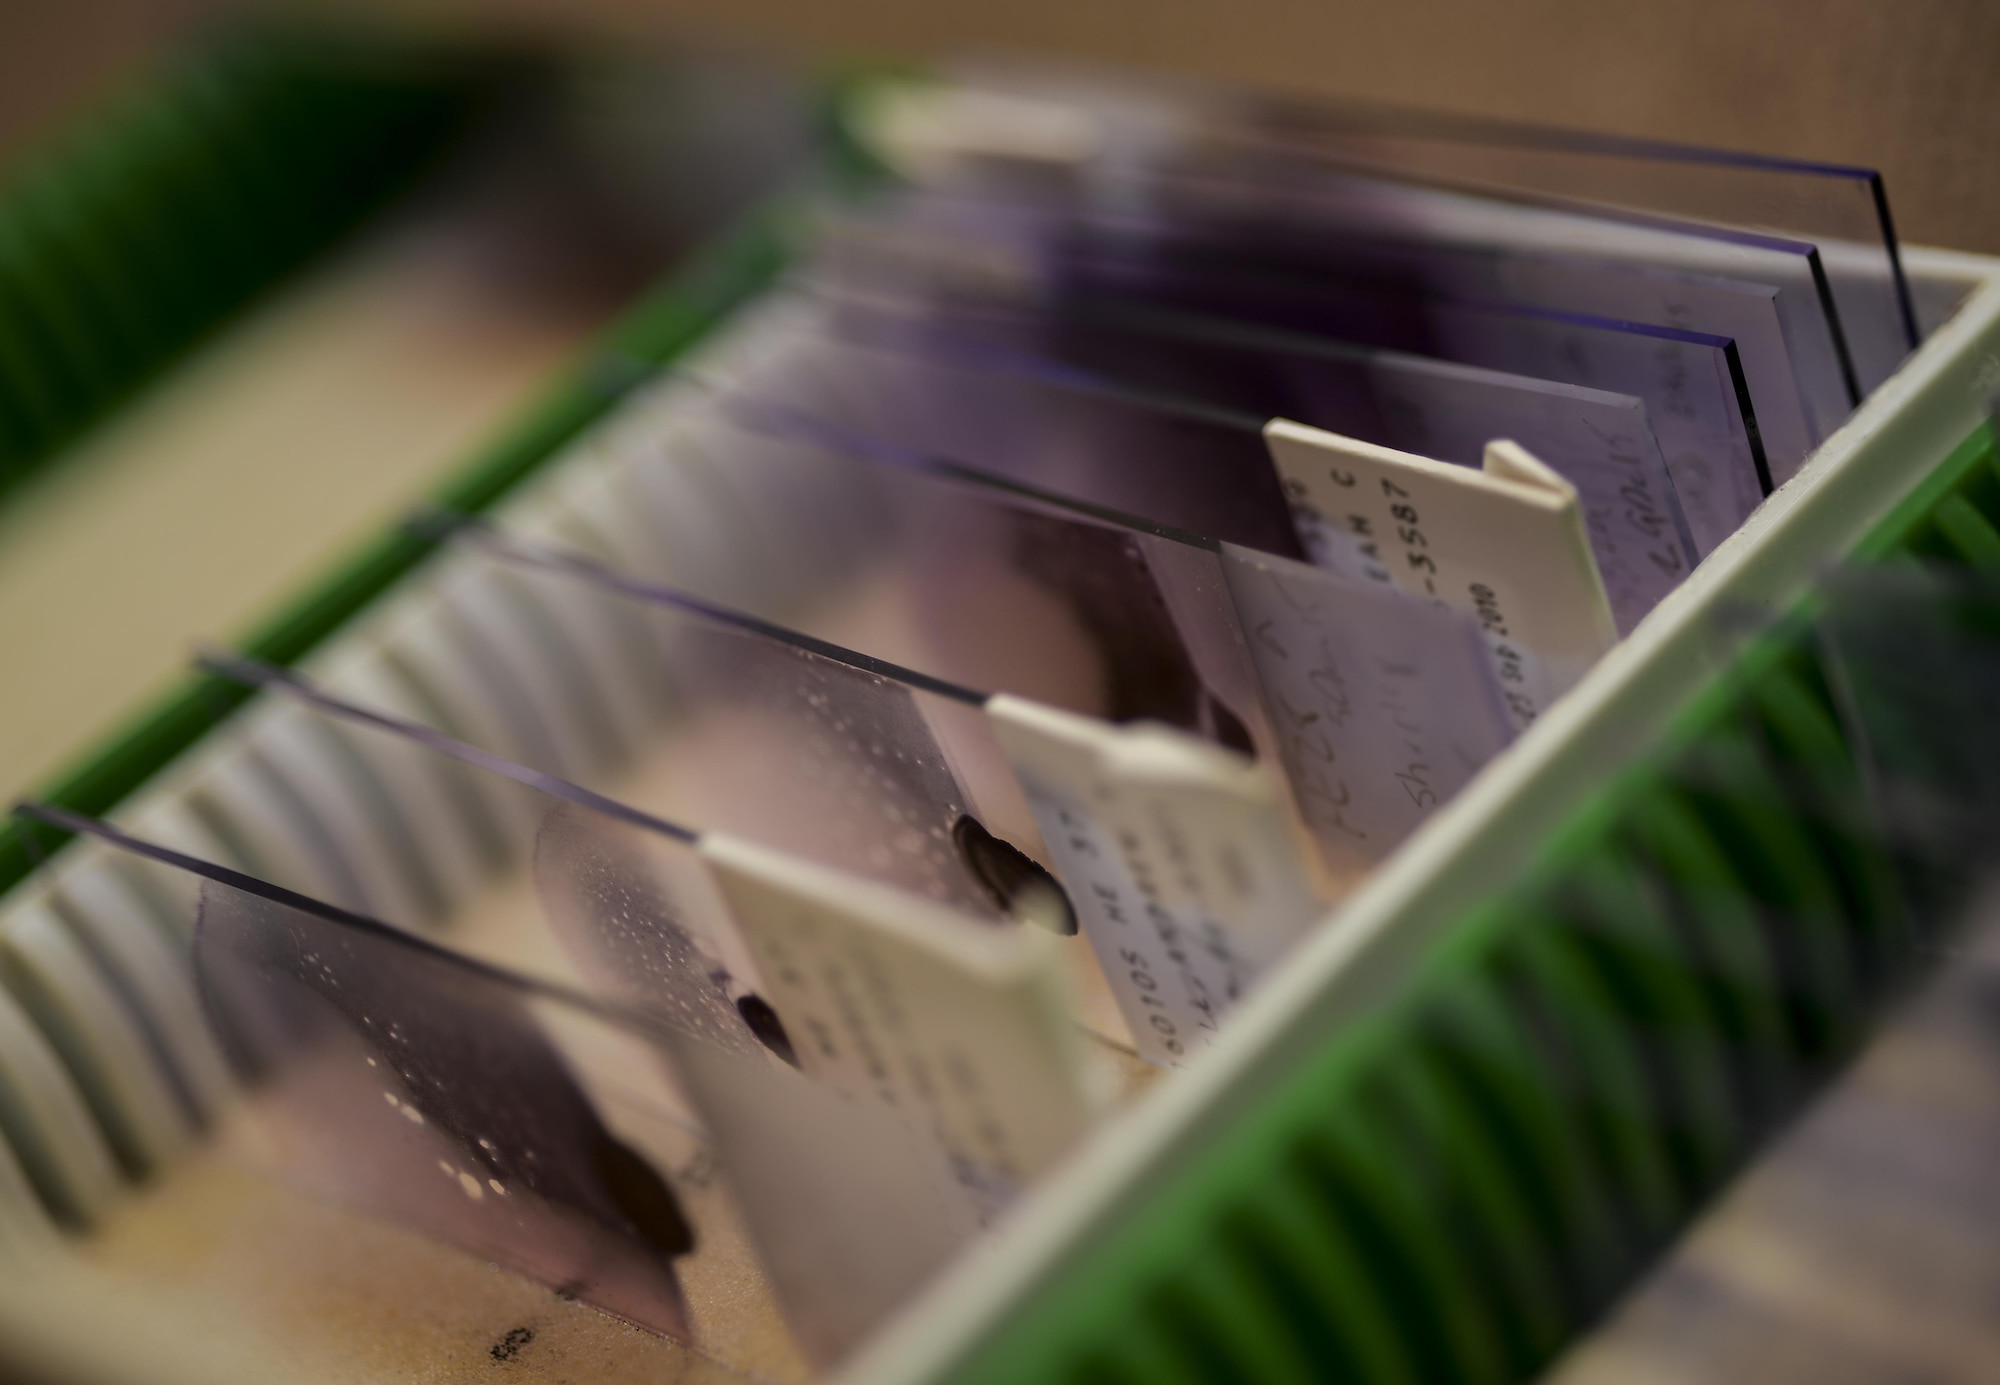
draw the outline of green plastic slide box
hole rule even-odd
[[[1842,792],[1856,775],[1808,647],[1782,635],[1742,648],[1716,636],[1718,619],[1790,615],[1829,562],[1902,550],[1985,565],[2000,559],[2000,477],[1982,417],[2000,377],[2000,261],[1909,250],[1905,261],[1936,325],[1925,346],[1807,466],[1538,726],[1408,844],[1234,1020],[1225,1044],[1115,1121],[983,1249],[911,1306],[849,1369],[853,1381],[1514,1380],[1530,1375],[1605,1308],[1852,1043],[1908,962],[1909,935],[1868,851],[1799,816],[1757,747],[1780,746],[1794,769]],[[524,423],[438,494],[453,509],[489,507],[604,413],[629,388],[751,300],[783,268],[791,225],[780,202],[636,309]],[[43,796],[85,812],[107,813],[242,705],[239,689],[197,678]],[[396,532],[240,644],[251,655],[287,664],[311,652],[424,562],[431,544]],[[0,889],[18,882],[59,841],[15,825],[0,840]]]

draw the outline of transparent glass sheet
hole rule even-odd
[[[746,433],[733,461],[742,472],[846,474],[890,503],[869,563],[824,584],[815,603],[782,602],[747,611],[634,578],[586,558],[476,529],[465,533],[466,554],[491,572],[646,627],[664,652],[665,675],[691,691],[621,771],[596,781],[628,801],[866,873],[980,915],[1013,905],[1011,889],[998,889],[985,849],[1039,856],[1039,837],[979,709],[992,690],[1010,690],[1088,714],[1150,717],[1192,729],[1222,725],[1239,738],[1248,734],[1204,683],[1144,559],[1110,528],[1026,517],[1018,531],[1005,527],[1016,512],[942,484],[786,447],[768,448]]]
[[[1263,417],[1112,385],[1091,373],[980,343],[942,337],[901,316],[870,312],[856,305],[837,313],[804,303],[782,340],[750,367],[732,372],[725,383],[760,402],[802,411],[837,427],[1068,497],[1145,516],[1154,522],[1296,557],[1300,551],[1283,492],[1262,441]]]
[[[380,656],[373,704],[341,698],[295,674],[213,655],[212,670],[270,691],[244,737],[253,744],[271,722],[321,746],[321,759],[289,781],[286,811],[261,814],[257,802],[212,793],[212,783],[252,772],[245,753],[223,758],[189,787],[233,863],[305,892],[337,880],[331,860],[376,885],[399,868],[382,844],[404,842],[412,861],[440,861],[461,837],[484,841],[479,870],[457,880],[437,909],[383,914],[399,927],[433,931],[457,950],[645,1004],[667,1004],[644,960],[658,930],[628,927],[629,910],[610,894],[594,910],[577,905],[579,883],[618,878],[653,900],[704,953],[706,973],[752,1023],[772,1014],[756,988],[757,969],[719,901],[697,839],[723,832],[925,898],[977,922],[1029,921],[1062,935],[1077,931],[1066,897],[1044,864],[1039,831],[975,694],[679,597],[628,584],[571,555],[518,558],[465,549],[458,556],[514,590],[560,601],[572,631],[593,618],[623,620],[680,672],[657,718],[629,741],[622,760],[600,766],[589,789],[458,738],[449,731],[471,688],[430,681],[416,717],[395,710],[393,650]],[[1125,1041],[1122,1025],[1093,1003],[1102,988],[1083,953],[1072,954],[1087,1025],[1116,1047]],[[606,693],[631,670],[585,658],[584,672]],[[547,719],[590,715],[589,710],[542,703]],[[348,813],[342,805],[358,790],[371,800],[370,812]],[[532,858],[540,905],[519,868]],[[783,1024],[772,1017],[774,1046],[784,1050]],[[608,877],[602,860],[626,863]]]
[[[1163,800],[1175,793],[1207,831],[1235,805],[1213,808],[1203,793],[1250,795],[1240,779],[1255,778],[1264,792],[1236,817],[1257,813],[1255,851],[1230,851],[1234,897],[1261,905],[1267,897],[1276,900],[1267,911],[1243,906],[1247,927],[1296,929],[1309,925],[1317,911],[1313,889],[1322,875],[1300,855],[1279,774],[1293,763],[1288,747],[1267,739],[1260,745],[1209,689],[1209,661],[1194,642],[1184,644],[1165,589],[1158,584],[1146,550],[1129,546],[1130,536],[1103,525],[1079,521],[1069,542],[1060,526],[1032,530],[1031,556],[1061,560],[1046,568],[1051,585],[1022,606],[1026,624],[1049,621],[1052,596],[1068,595],[1090,609],[1131,612],[1106,652],[1115,659],[1119,677],[1072,687],[1097,708],[1085,719],[1080,749],[1072,745],[1062,753],[1088,758],[1101,746],[1130,744],[1102,720],[1102,696],[1130,677],[1140,680],[1135,696],[1179,698],[1153,704],[1215,720],[1227,717],[1228,737],[1237,750],[1259,749],[1271,757],[1268,777],[1231,756],[1201,761],[1203,780],[1185,767],[1201,753],[1176,739],[1159,789],[1142,773],[1136,793],[1157,792]],[[1004,747],[984,695],[939,695],[939,676],[893,665],[879,657],[880,643],[866,643],[867,653],[837,646],[820,635],[780,630],[754,617],[722,609],[678,591],[641,582],[584,557],[476,526],[464,537],[490,558],[556,579],[588,583],[613,600],[649,602],[682,618],[694,616],[753,636],[816,653],[898,682],[924,705],[928,722],[954,764],[966,766],[980,812],[961,815],[947,839],[963,864],[1015,916],[1043,923],[1059,933],[1089,932],[1088,945],[1104,967],[1118,959],[1101,930],[1084,926],[1102,897],[1104,862],[1081,863],[1055,850],[1077,834],[1070,825],[1053,826],[1045,804],[1034,799],[1034,781],[1021,764],[1018,745]],[[969,513],[1003,521],[1016,509],[1003,494],[977,492],[957,482],[886,469],[883,481],[911,485],[909,513],[921,520],[910,531],[929,540],[955,535],[950,555],[933,552],[936,571],[914,570],[880,588],[900,597],[919,589],[934,601],[956,580],[954,563],[972,562],[980,530],[962,523]],[[1166,575],[1179,579],[1178,596],[1215,640],[1229,638],[1239,685],[1225,688],[1234,704],[1260,709],[1255,668],[1235,633],[1234,613],[1214,549],[1182,544],[1183,551],[1164,550],[1175,563]],[[1387,589],[1373,597],[1372,606],[1411,608],[1414,617],[1397,636],[1398,651],[1423,643],[1419,631],[1431,625],[1448,626],[1458,639],[1456,650],[1471,660],[1469,669],[1437,670],[1439,681],[1461,696],[1487,691],[1485,656],[1468,622]],[[1129,1052],[1132,1015],[1107,1013],[1117,989],[1075,944],[1067,955],[1082,993],[1079,1017],[1086,1028]],[[1009,602],[1023,599],[981,585],[972,589],[976,602],[938,613],[937,630],[991,640],[1009,617]],[[1479,726],[1497,729],[1497,738],[1470,767],[1448,762],[1437,767],[1430,808],[1505,742],[1507,727],[1494,708],[1494,716]],[[1232,961],[1236,952],[1225,929],[1238,927],[1236,916],[1222,913],[1201,956]],[[1320,588],[1350,586],[1339,578],[1293,562],[1293,579],[1307,596]],[[1207,900],[1157,904],[1152,920],[1166,919],[1180,937],[1177,912],[1209,918]],[[1360,663],[1369,653],[1366,634],[1342,640],[1342,632],[1318,632]],[[1351,776],[1353,793],[1406,791],[1383,776]],[[879,641],[897,636],[879,615],[871,623],[853,625],[857,639]],[[947,642],[930,646],[934,656],[943,662],[984,651]],[[1459,745],[1472,744],[1474,727],[1423,728]],[[1353,868],[1354,842],[1343,839],[1338,868]],[[1158,717],[1136,717],[1149,728],[1133,734],[1162,735]],[[1169,829],[1177,842],[1202,835],[1191,827]],[[1356,710],[1352,719],[1364,723],[1379,715],[1373,707]],[[1081,626],[1055,629],[1064,640],[1089,631]],[[1279,891],[1295,877],[1304,884],[1296,895]],[[1387,835],[1355,837],[1371,845],[1386,843]],[[833,457],[821,465],[869,465]],[[1189,865],[1183,878],[1200,879],[1203,869]],[[1405,680],[1421,681],[1430,670],[1411,670]],[[1139,843],[1144,833],[1127,826],[1126,838]],[[1058,716],[1059,711],[1037,702],[1041,715]],[[1018,556],[1018,550],[1002,547],[994,557]],[[1316,649],[1311,653],[1323,661],[1340,656]],[[994,575],[997,584],[1010,578],[1004,565]],[[922,503],[924,486],[940,488]],[[1307,721],[1323,714],[1305,711]]]
[[[520,689],[545,722],[591,717],[630,670],[585,632],[626,622],[674,671],[653,730],[631,738],[625,762],[602,765],[593,781],[616,801],[412,723],[338,701],[277,671],[213,661],[219,670],[272,688],[268,721],[285,720],[329,747],[319,770],[292,779],[287,812],[263,812],[265,799],[212,801],[208,825],[249,847],[246,859],[289,885],[332,888],[348,875],[377,883],[394,868],[380,852],[385,839],[408,840],[426,859],[477,815],[521,857],[532,840],[536,878],[557,928],[542,931],[532,901],[496,878],[497,904],[447,912],[452,947],[645,1002],[647,934],[630,935],[617,899],[565,910],[547,902],[554,881],[601,878],[583,864],[605,832],[616,831],[654,889],[675,902],[672,914],[707,952],[709,973],[749,1019],[761,1010],[755,968],[718,915],[692,837],[730,827],[741,837],[945,903],[980,920],[1029,919],[1061,934],[1078,931],[1070,900],[1051,875],[1036,818],[985,714],[981,694],[609,572],[582,556],[537,549],[474,526],[447,565],[562,615],[527,629],[521,656],[573,660],[599,694],[592,706],[562,706],[555,687]],[[1127,620],[1115,632],[1120,679],[1136,678],[1134,706],[1184,712],[1249,750],[1255,743],[1212,686],[1262,720],[1254,666],[1244,654],[1213,549],[1170,546],[1163,580],[1108,526],[1080,522],[1078,544],[1038,547],[1077,599],[1124,612],[1156,604],[1157,628]],[[458,782],[468,809],[425,812],[413,797],[361,814],[345,811],[343,780],[360,768],[383,797],[407,791],[414,761]],[[1079,943],[1064,954],[1081,994],[1079,1021],[1115,1049],[1129,1042],[1099,973]],[[1212,659],[1174,623],[1170,594],[1215,638],[1230,637],[1232,684],[1211,676]],[[940,626],[958,634],[1008,613],[982,585],[985,605],[940,615]],[[1062,615],[1066,640],[1089,633],[1043,589],[1024,608],[1035,621]],[[472,688],[431,680],[425,694],[444,722]],[[951,577],[943,570],[883,589],[899,595],[926,586],[935,598]],[[1093,705],[1121,682],[1093,678],[1070,691]],[[589,833],[556,831],[580,805],[592,814]],[[532,644],[558,628],[577,637],[570,647]],[[431,927],[429,913],[389,914],[407,927]],[[1338,584],[1338,579],[1303,568],[1300,581]],[[979,497],[956,483],[938,483],[967,501]],[[588,929],[561,925],[577,917],[598,920]],[[381,659],[396,667],[394,636]],[[1273,767],[1288,763],[1267,740]],[[548,936],[571,946],[551,955]]]
[[[934,193],[886,197],[857,216],[864,226],[893,221],[904,235],[925,227],[990,241],[998,234],[1043,245],[1096,228],[1176,236],[1208,245],[1214,254],[1293,273],[1380,279],[1448,297],[1540,308],[1695,331],[1736,340],[1777,479],[1787,479],[1810,450],[1851,412],[1860,394],[1837,323],[1827,316],[1817,261],[1809,245],[1714,233],[1695,234],[1368,180],[1348,180],[1326,187],[1178,179],[1143,182],[1080,208],[1036,198],[1004,200]]]
[[[395,907],[387,883],[416,862],[444,854],[449,837],[465,833],[498,844],[492,860],[520,860],[544,832],[550,811],[569,803],[636,830],[665,879],[699,880],[690,845],[697,832],[726,831],[918,893],[977,916],[999,918],[1004,907],[961,845],[961,820],[980,816],[933,724],[953,728],[961,720],[921,704],[954,699],[692,611],[638,601],[567,574],[489,561],[498,580],[514,579],[514,602],[552,595],[563,600],[572,631],[589,616],[624,619],[673,674],[651,720],[579,785],[462,738],[450,710],[465,703],[465,688],[430,684],[438,727],[333,696],[292,675],[242,661],[211,660],[223,674],[270,687],[275,695],[253,713],[253,733],[275,724],[321,747],[320,757],[285,777],[281,811],[258,814],[258,801],[214,792],[209,785],[269,769],[242,756],[223,762],[193,790],[211,824],[249,869],[302,892],[333,893],[346,877],[364,877],[381,917],[410,928],[428,927],[430,912]],[[539,651],[549,659],[570,658],[601,695],[619,686],[657,696],[661,684],[637,683],[631,670],[572,648]],[[586,722],[597,711],[548,699],[534,707],[549,722]],[[531,966],[556,960],[508,951],[510,963]],[[726,946],[726,928],[696,930]],[[344,811],[357,796],[367,797],[367,811]],[[706,918],[718,908],[693,890]],[[421,799],[414,792],[423,780],[438,791]],[[414,848],[392,856],[395,840]]]
[[[1583,133],[1425,117],[1405,117],[1402,122],[1360,120],[1342,131],[1322,127],[1298,143],[1316,158],[1330,158],[1341,166],[1571,198],[1791,236],[1816,246],[1862,390],[1877,387],[1918,342],[1882,178],[1872,169],[1754,156]]]
[[[1706,334],[1569,313],[1458,300],[1387,287],[1380,281],[1294,276],[1225,265],[1147,265],[1123,254],[1077,267],[1093,290],[1354,340],[1445,360],[1632,395],[1643,401],[1697,547],[1704,556],[1730,534],[1769,491],[1771,478],[1735,343]]]
[[[668,1010],[684,1008],[625,944],[630,940],[606,923],[571,928],[576,910],[543,908],[534,887],[582,878],[598,863],[614,861],[650,924],[633,925],[647,935],[667,926],[703,955],[702,974],[732,1003],[749,995],[756,974],[697,853],[695,831],[650,815],[376,708],[345,701],[293,674],[261,664],[211,655],[209,669],[268,692],[251,717],[287,728],[324,749],[287,784],[289,811],[260,823],[234,811],[234,800],[211,797],[202,815],[229,850],[229,864],[303,895],[328,880],[334,859],[377,886],[404,865],[381,854],[383,841],[401,839],[409,863],[441,858],[454,835],[477,835],[491,844],[476,875],[458,881],[436,911],[420,915],[384,911],[380,921],[496,965]],[[345,815],[340,802],[356,792],[367,794],[370,812]],[[195,800],[207,795],[210,779],[198,778],[191,787]],[[220,773],[232,767],[227,755],[218,759]]]
[[[233,871],[110,834],[139,876],[179,876],[166,890],[197,889],[202,908],[193,946],[204,1010],[240,1070],[253,1077],[258,1139],[231,1145],[272,1159],[286,1176],[331,1199],[418,1228],[666,1335],[687,1339],[692,1325],[680,1268],[696,1242],[694,1216],[677,1191],[675,1172],[700,1155],[702,1143],[673,1112],[659,1025],[573,993],[480,966],[362,917]],[[60,814],[61,826],[104,831]]]
[[[744,1215],[810,1352],[829,1351],[875,1320],[945,1253],[1015,1198],[1034,1169],[992,1168],[893,1095],[876,1099],[881,1080],[843,1086],[853,1110],[748,1052],[753,1043],[815,1075],[843,1043],[790,1007],[807,985],[789,972],[759,969],[744,913],[728,904],[713,867],[715,817],[739,813],[742,838],[806,843],[813,859],[839,872],[819,906],[888,884],[956,907],[946,912],[897,902],[912,927],[936,921],[939,949],[1021,934],[982,931],[1014,911],[1065,932],[1061,896],[1047,872],[972,815],[916,699],[937,696],[934,681],[894,678],[774,637],[755,621],[712,618],[690,601],[649,603],[556,561],[505,563],[482,549],[457,555],[518,595],[538,587],[571,632],[614,610],[655,636],[671,667],[685,668],[650,745],[634,745],[629,784],[657,787],[680,771],[702,833],[425,728],[332,697],[293,674],[214,655],[211,670],[266,688],[271,695],[253,717],[305,727],[330,748],[317,769],[290,783],[299,813],[285,823],[210,815],[222,833],[253,842],[286,881],[337,879],[333,858],[374,882],[387,863],[363,864],[382,836],[407,835],[421,856],[460,823],[422,816],[388,799],[390,762],[454,778],[476,812],[532,830],[532,873],[497,868],[430,928],[451,950],[630,1004],[701,1041],[688,1052],[670,1044],[685,1082],[686,1116],[711,1133],[744,1200]],[[841,1178],[798,1169],[797,1164],[850,1154],[899,1199],[894,1215],[870,1195],[866,1250],[856,1250]],[[1016,1024],[1010,1046],[982,1050],[983,1032],[956,1036],[953,1060],[991,1093],[1024,1039]],[[346,771],[364,773],[383,800],[372,817],[343,814],[339,781]],[[624,675],[584,653],[580,673],[595,681]],[[975,706],[961,729],[992,745]],[[1086,969],[1088,958],[1073,947],[1048,959]],[[541,703],[549,720],[593,712]],[[869,1152],[893,1134],[908,1148]],[[1068,1011],[1045,1011],[1067,1037]],[[789,854],[785,871],[811,878]],[[829,1201],[822,1213],[798,1189]]]
[[[250,1099],[228,1148],[315,1194],[449,1242],[752,1373],[797,1374],[793,1342],[818,1366],[834,1362],[977,1232],[947,1162],[912,1124],[801,1076],[771,1037],[768,1017],[752,1020],[733,1005],[648,861],[632,856],[633,839],[558,809],[544,833],[577,838],[544,888],[555,925],[600,934],[607,917],[645,933],[643,947],[611,948],[591,969],[603,978],[624,970],[623,999],[496,966],[224,866],[188,858],[64,813],[30,806],[51,823],[103,836],[160,890],[199,898],[193,959],[206,1013],[249,1085]]]
[[[763,1265],[801,1347],[817,1366],[835,1361],[867,1334],[976,1234],[1001,1182],[987,1170],[969,1170],[903,1114],[806,1076],[778,1009],[719,968],[691,929],[678,926],[690,891],[669,895],[644,843],[607,830],[595,815],[568,808],[550,814],[537,842],[535,876],[549,920],[585,959],[592,980],[673,1024],[669,1044],[682,1089],[713,1143]],[[714,890],[705,875],[697,888]]]
[[[787,607],[792,630],[769,633],[908,682],[994,833],[1025,845],[1017,794],[982,719],[966,716],[990,692],[1005,692],[1112,721],[1161,721],[1266,759],[1287,771],[1297,793],[1352,794],[1358,833],[1336,813],[1305,813],[1329,865],[1344,874],[1360,851],[1374,861],[1510,739],[1492,671],[1469,619],[1388,589],[1359,593],[1344,579],[1287,559],[1111,522],[968,479],[910,456],[870,462],[865,438],[840,453],[789,438],[783,421],[753,409],[735,411],[770,428],[735,429],[721,416],[705,423],[701,441],[775,493],[783,469],[850,474],[855,487],[873,487],[902,523],[883,530],[858,606]],[[595,582],[611,593],[745,624],[737,614],[520,539],[472,529],[467,538],[499,558]],[[1370,737],[1394,737],[1397,708],[1426,707],[1418,789],[1395,778]],[[1329,788],[1326,759],[1341,740],[1348,748],[1338,788]],[[698,435],[688,430],[668,458],[639,465],[669,472]],[[1238,577],[1260,563],[1272,576],[1245,586]],[[843,440],[809,428],[789,431],[840,446]],[[1283,640],[1298,646],[1295,654],[1266,657]],[[943,683],[972,693],[930,697]],[[1280,708],[1297,724],[1281,729]]]
[[[1268,709],[1271,742],[1262,745],[1243,728],[1250,751],[1275,751],[1329,868],[1346,878],[1379,860],[1511,741],[1484,645],[1469,618],[1376,584],[1357,584],[1305,564],[1224,544],[1213,560],[1227,606],[1206,608],[1210,643],[1230,639],[1241,622],[1259,709]],[[949,760],[973,789],[979,817],[953,827],[953,843],[987,889],[1012,876],[1031,897],[1035,880],[1008,863],[1016,841],[1040,856],[988,724],[975,711],[986,695],[949,687],[933,675],[878,659],[872,644],[855,651],[795,631],[766,628],[763,636],[819,651],[907,685]],[[539,544],[487,532],[473,539],[505,561],[561,571],[616,593],[756,631],[758,622]],[[1153,677],[1201,678],[1195,661],[1168,641],[1127,660]],[[1093,590],[1143,569],[1118,559]],[[1204,558],[1211,550],[1192,547],[1185,560]],[[988,829],[1001,837],[996,846],[983,843]]]
[[[1810,450],[1851,412],[1860,394],[1837,322],[1828,319],[1811,247],[1790,242],[1690,235],[1660,228],[1631,226],[1459,195],[1357,180],[1311,196],[1288,186],[1274,203],[1266,191],[1230,196],[1202,183],[1170,202],[1174,224],[1187,234],[1235,244],[1242,262],[1390,280],[1452,298],[1510,304],[1688,330],[1735,340],[1775,472],[1787,478]]]
[[[1682,328],[1438,293],[1419,272],[1372,273],[1324,255],[1309,236],[1251,249],[1233,238],[1192,234],[1143,218],[1094,217],[1069,225],[1036,212],[990,207],[907,226],[855,228],[834,243],[828,274],[862,285],[886,280],[908,294],[1005,295],[1045,312],[1066,305],[1143,304],[1231,319],[1420,356],[1634,396],[1643,402],[1699,553],[1711,552],[1767,494],[1773,480],[1741,355],[1732,339]]]
[[[1218,317],[1099,302],[1029,309],[994,302],[872,298],[865,308],[837,304],[834,312],[863,318],[860,331],[906,331],[910,340],[977,341],[1089,372],[1110,383],[1221,405],[1264,418],[1285,418],[1434,459],[1478,468],[1489,441],[1515,440],[1577,487],[1593,547],[1621,632],[1629,629],[1686,575],[1695,562],[1693,541],[1642,403],[1633,397],[1236,323]]]
[[[687,564],[674,572],[675,590],[982,694],[1004,691],[1115,722],[1150,718],[1244,751],[1266,744],[1254,682],[1218,576],[1214,543],[1047,496],[836,424],[726,389],[676,390],[676,407],[648,424],[649,446],[630,445],[629,495],[662,498],[680,494],[677,478],[713,465],[772,494],[829,487],[866,497],[879,522],[868,549],[842,571],[824,570],[810,599],[771,601],[725,574],[717,581]],[[649,569],[644,535],[630,532],[607,545],[617,566],[636,574]],[[787,539],[770,529],[761,534],[771,564],[788,562]],[[810,529],[812,514],[781,506],[785,524]],[[1295,550],[1289,516],[1279,526]]]
[[[742,466],[843,472],[878,491],[902,522],[882,532],[873,563],[820,603],[785,609],[792,626],[638,578],[586,556],[473,525],[461,533],[466,555],[532,589],[563,588],[565,600],[649,623],[680,683],[699,687],[624,770],[591,781],[629,803],[782,847],[826,864],[856,869],[978,914],[1012,906],[1042,848],[1024,799],[980,709],[993,692],[1007,692],[1108,721],[1158,721],[1257,756],[1277,747],[1214,549],[1075,515],[968,484],[734,431],[710,436]],[[688,750],[680,726],[713,746]],[[691,764],[678,774],[664,766],[677,755]]]
[[[1065,74],[979,65],[961,74],[972,85],[1079,105],[1096,121],[1102,145],[1091,172],[1119,174],[1136,167],[1203,169],[1296,185],[1314,174],[1367,172],[1390,178],[1440,182],[1523,199],[1559,199],[1632,214],[1632,221],[1677,218],[1785,236],[1815,245],[1864,390],[1878,385],[1919,340],[1882,179],[1874,170],[1446,114],[1354,105],[1320,105],[1261,94],[1142,85],[1105,74]]]

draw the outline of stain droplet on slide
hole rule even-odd
[[[694,1248],[693,1233],[670,1187],[642,1156],[607,1132],[593,1150],[593,1160],[601,1186],[643,1240],[656,1251],[666,1257],[685,1255]]]
[[[1208,727],[1217,742],[1254,760],[1258,757],[1258,751],[1248,728],[1229,707],[1213,695],[1204,692],[1204,705]]]
[[[532,1328],[523,1326],[511,1329],[490,1347],[489,1354],[494,1360],[504,1362],[514,1360],[527,1345],[533,1341],[535,1334]]]
[[[795,1068],[799,1066],[795,1049],[775,1009],[762,997],[752,993],[741,997],[735,1002],[738,1012],[755,1037],[782,1060]]]
[[[1062,887],[1042,865],[1005,840],[996,836],[968,814],[959,818],[952,828],[953,841],[966,865],[999,906],[1020,919],[1035,923],[1065,937],[1078,932],[1076,915]]]

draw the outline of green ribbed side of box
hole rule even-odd
[[[10,167],[0,185],[0,493],[18,483],[236,310],[366,218],[423,169],[478,103],[482,82],[479,64],[308,34],[249,30],[213,35]]]
[[[960,1385],[1161,1385],[1165,1382],[1502,1382],[1528,1379],[1590,1324],[1861,1037],[1873,1013],[1913,970],[1913,927],[1880,839],[1834,826],[1866,810],[1862,784],[1829,691],[1807,611],[1746,649],[1729,678],[1688,708],[1654,754],[1592,795],[1521,879],[1455,928],[1397,1003],[1304,1061],[1248,1118],[1203,1134],[1201,1154],[1036,1285],[952,1377]],[[1984,428],[1949,457],[1864,545],[1860,558],[1906,555],[2000,569],[2000,477],[1992,435]]]

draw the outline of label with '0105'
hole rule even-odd
[[[1161,1065],[1181,1066],[1215,1037],[1223,1016],[1313,921],[1321,907],[1284,791],[1262,765],[1163,724],[1116,725],[1003,695],[986,704],[992,726],[1020,781],[1055,866],[1142,1057]]]

